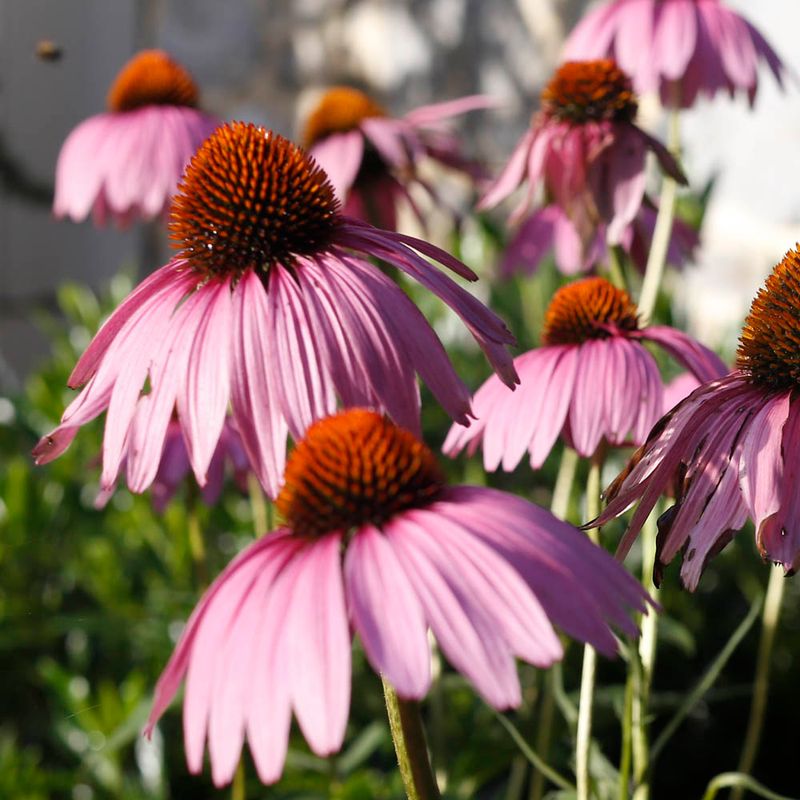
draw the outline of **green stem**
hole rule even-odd
[[[387,679],[382,677],[383,690],[392,737],[398,761],[399,768],[408,800],[440,800],[440,795],[431,766],[426,745],[424,729],[418,703],[401,699]]]
[[[591,787],[589,762],[592,737],[593,702],[596,679],[596,651],[587,644],[584,649],[576,740],[576,770],[577,800],[589,800],[591,793]],[[600,513],[600,482],[602,462],[602,456],[596,453],[592,460],[587,482],[586,495],[586,515],[588,519],[595,519]],[[599,544],[599,532],[593,529],[587,532],[590,538],[595,544]]]
[[[608,257],[609,278],[616,287],[623,290],[627,290],[627,285],[621,252],[621,248],[617,245],[609,245],[607,249]]]
[[[747,731],[737,771],[745,776],[750,774],[758,752],[768,698],[769,684],[769,673],[772,655],[780,614],[786,580],[780,567],[771,567],[762,616],[762,630],[757,654],[756,671],[753,686],[753,694]],[[744,790],[744,786],[738,786],[731,794],[731,800],[741,800]]]
[[[250,472],[247,479],[248,485],[248,492],[255,535],[259,537],[264,535],[270,531],[272,522],[271,515],[271,505],[266,501],[264,493],[256,475]]]
[[[632,717],[633,713],[634,677],[635,673],[633,664],[629,663],[628,672],[625,689],[622,724],[622,735],[619,774],[619,800],[628,800],[632,758]],[[629,658],[631,662],[636,658],[635,652],[631,650]]]
[[[542,697],[539,709],[537,730],[535,744],[535,750],[546,764],[549,757],[550,748],[554,722],[555,701],[553,672],[549,670],[545,675]],[[535,769],[531,781],[529,800],[541,800],[544,792],[546,775],[541,769]]]
[[[196,579],[200,589],[204,589],[208,584],[208,578],[207,555],[198,513],[198,492],[196,488],[191,488],[188,495],[187,504],[187,528],[188,544]]]
[[[550,509],[553,515],[563,520],[567,518],[571,494],[579,458],[575,451],[565,446],[562,452],[561,459],[552,497]]]
[[[555,785],[564,791],[571,794],[575,791],[575,787],[570,784],[569,781],[549,766],[527,743],[522,735],[508,718],[498,711],[494,711],[495,715],[511,736],[521,751],[534,767],[541,772]]]
[[[655,307],[664,271],[673,223],[677,190],[677,181],[666,174],[663,179],[655,228],[646,266],[645,273],[638,305],[639,315],[642,324],[649,322]],[[669,124],[667,142],[667,147],[674,155],[678,154],[680,145],[679,113],[676,107],[669,111]]]
[[[246,787],[244,766],[244,762],[240,758],[234,777],[231,788],[231,800],[246,800]]]
[[[570,448],[564,447],[562,454],[551,502],[551,512],[560,519],[567,519],[570,499],[579,458],[577,453]],[[544,761],[548,760],[553,730],[555,703],[555,677],[552,669],[545,675],[542,697],[539,710],[535,744],[536,750]],[[529,800],[541,800],[544,792],[546,776],[541,770],[535,769],[531,781]]]
[[[642,618],[638,652],[632,652],[632,659],[638,658],[632,713],[632,747],[634,768],[635,800],[645,800],[649,799],[650,749],[648,727],[648,708],[656,655],[658,615],[653,609]],[[656,557],[657,518],[658,514],[655,510],[645,522],[642,532],[642,585],[654,599],[658,600],[658,591],[652,580],[653,569]]]

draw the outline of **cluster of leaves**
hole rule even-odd
[[[131,280],[119,276],[100,299],[84,287],[66,286],[59,292],[60,318],[41,320],[52,337],[52,358],[31,377],[20,396],[0,398],[0,723],[0,797],[87,800],[94,798],[207,798],[216,795],[208,775],[188,776],[183,757],[179,709],[169,712],[149,742],[141,736],[155,682],[200,591],[254,535],[251,501],[230,486],[216,508],[206,508],[187,485],[161,516],[154,512],[147,496],[134,496],[121,487],[104,511],[94,509],[102,421],[83,430],[65,455],[46,468],[34,468],[28,454],[38,437],[54,425],[71,395],[65,384],[70,370],[102,319],[130,289]],[[746,721],[757,637],[747,612],[761,597],[767,573],[753,551],[752,538],[743,534],[709,569],[695,597],[680,591],[674,569],[667,572],[653,702],[655,742],[678,711],[679,735],[664,743],[656,770],[655,797],[699,797],[712,775],[734,767]],[[524,745],[535,741],[545,674],[521,666],[525,702],[519,711],[499,719],[445,663],[424,708],[435,766],[450,798],[524,798],[532,773]],[[247,758],[233,790],[237,797],[375,799],[402,797],[379,685],[356,645],[349,731],[344,752],[326,761],[311,755],[298,732],[293,735],[284,778],[275,788],[263,788]],[[793,584],[773,667],[773,696],[763,752],[756,774],[768,773],[774,790],[791,790],[791,773],[783,780],[779,768],[790,762],[793,744],[779,733],[800,710],[800,701],[791,686],[791,660],[800,650],[800,594]],[[619,722],[624,701],[625,665],[621,661],[601,663],[595,727],[598,797],[618,797]],[[547,301],[560,280],[553,270],[543,270],[536,278],[504,284],[491,282],[491,302],[519,335],[521,348],[533,347]],[[581,649],[574,644],[553,674],[559,704],[552,723],[551,764],[569,777]],[[453,482],[488,482],[546,505],[559,459],[557,452],[537,474],[524,465],[512,475],[484,475],[478,459],[461,459],[445,465]],[[486,376],[486,364],[467,339],[452,335],[446,311],[429,294],[410,288],[415,301],[442,332],[458,371],[473,388]],[[470,263],[490,263],[496,237],[483,225],[454,242]],[[424,432],[432,447],[441,444],[449,423],[437,404],[424,395]],[[203,561],[193,560],[188,531],[198,523],[206,546]],[[742,643],[725,658],[718,657],[737,629]],[[580,492],[574,492],[573,518],[581,518]],[[620,527],[608,526],[608,546],[612,548]],[[551,797],[568,797],[570,791],[550,785]],[[714,667],[700,687],[697,679],[710,664]]]

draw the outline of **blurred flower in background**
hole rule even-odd
[[[723,90],[732,97],[738,91],[745,92],[752,104],[757,92],[759,62],[764,61],[781,84],[785,69],[779,57],[756,28],[719,0],[610,0],[584,15],[565,42],[562,56],[566,60],[612,57],[631,76],[637,93],[658,91],[665,106],[687,108],[693,106],[701,94],[710,97]]]
[[[250,466],[238,432],[230,419],[226,419],[215,450],[209,463],[206,484],[200,488],[200,496],[209,507],[218,501],[224,487],[226,468],[231,466],[235,484],[242,493],[247,491],[247,476]],[[191,464],[179,421],[174,417],[168,424],[160,460],[151,488],[153,507],[159,513],[163,513],[184,480],[191,480]],[[103,508],[114,494],[115,486],[101,490],[95,502],[96,508]],[[127,456],[123,456],[119,470],[125,469]],[[140,402],[147,402],[145,397]]]
[[[351,87],[339,86],[325,92],[307,118],[302,138],[304,146],[326,171],[343,206],[343,213],[390,230],[396,230],[398,204],[407,203],[424,229],[425,218],[412,195],[412,187],[420,187],[436,204],[443,201],[434,186],[427,182],[418,170],[420,165],[426,158],[464,174],[474,180],[485,177],[485,171],[477,162],[465,156],[461,142],[448,124],[454,116],[493,105],[488,97],[477,95],[420,107],[399,118],[393,118],[367,94]]]
[[[618,650],[610,625],[636,636],[630,612],[645,610],[648,598],[640,586],[615,560],[571,526],[522,498],[484,487],[447,486],[433,453],[417,438],[371,410],[351,409],[315,423],[291,454],[277,505],[286,525],[250,546],[227,567],[199,602],[156,688],[150,729],[168,706],[185,676],[184,735],[189,770],[200,773],[207,738],[214,783],[219,786],[232,780],[246,736],[261,781],[275,783],[284,768],[292,710],[313,752],[325,757],[342,747],[349,710],[351,683],[351,636],[357,632],[372,668],[385,677],[403,699],[421,699],[429,690],[432,678],[428,627],[452,666],[466,676],[490,706],[505,710],[522,702],[515,656],[539,667],[549,667],[564,654],[553,624],[611,656]]]
[[[509,219],[513,226],[527,214],[538,192],[544,204],[523,222],[511,242],[511,258],[518,260],[526,249],[534,259],[551,246],[555,246],[557,263],[568,273],[588,268],[597,254],[598,235],[601,230],[609,244],[633,244],[633,225],[645,202],[645,160],[648,151],[654,153],[662,169],[683,184],[686,180],[672,155],[656,140],[633,124],[638,106],[629,78],[611,59],[565,63],[556,72],[541,95],[541,110],[532,117],[531,125],[514,150],[504,170],[482,198],[479,208],[492,208],[525,183],[526,192]]]
[[[53,211],[56,217],[67,217],[79,223],[91,213],[95,224],[102,226],[110,222],[122,227],[139,218],[148,219],[158,217],[166,211],[186,165],[195,151],[219,124],[219,120],[198,109],[198,90],[189,73],[161,50],[147,50],[139,53],[125,65],[110,88],[107,99],[108,111],[94,116],[79,124],[65,140],[58,158]]]
[[[718,356],[681,331],[664,325],[639,326],[637,308],[628,295],[601,277],[581,279],[558,290],[547,308],[541,346],[518,357],[514,361],[521,383],[513,393],[491,376],[476,393],[472,405],[478,421],[468,428],[452,427],[442,450],[452,457],[465,448],[470,455],[482,446],[485,470],[514,470],[527,449],[532,467],[541,467],[560,434],[583,457],[591,457],[603,440],[613,445],[640,444],[663,412],[664,388],[655,359],[642,344],[647,341],[656,343],[702,382],[716,378],[728,372]]]

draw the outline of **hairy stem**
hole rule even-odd
[[[382,677],[384,695],[391,732],[400,771],[408,800],[439,800],[440,794],[431,766],[428,754],[423,724],[418,703],[399,698],[394,688],[385,677]]]

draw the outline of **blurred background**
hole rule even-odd
[[[189,68],[201,88],[203,105],[223,118],[255,121],[292,138],[318,90],[340,81],[366,87],[395,115],[432,101],[483,91],[500,101],[499,110],[469,115],[459,122],[470,150],[497,170],[526,126],[566,34],[588,4],[577,0],[86,0],[0,0],[0,677],[0,798],[91,800],[97,798],[205,798],[231,795],[185,773],[179,711],[169,713],[150,744],[139,736],[155,681],[201,588],[252,536],[254,510],[247,497],[230,490],[216,508],[207,510],[189,488],[159,516],[148,499],[120,490],[103,513],[93,509],[101,425],[83,431],[66,455],[46,468],[32,469],[28,454],[37,437],[57,420],[71,395],[65,388],[67,374],[102,319],[141,275],[157,266],[142,228],[121,231],[52,220],[50,207],[54,167],[60,145],[75,124],[104,108],[107,88],[128,57],[143,47],[163,47]],[[763,74],[754,111],[743,100],[706,103],[682,115],[685,167],[696,193],[711,185],[697,260],[674,285],[674,317],[711,345],[730,355],[753,292],[784,252],[800,238],[800,103],[798,97],[800,3],[729,1],[759,27],[794,73],[786,94]],[[714,773],[735,768],[747,716],[758,631],[754,613],[767,578],[748,529],[710,567],[694,597],[680,590],[674,565],[667,573],[653,703],[656,738],[704,670],[719,662],[720,674],[665,749],[656,771],[655,798],[698,798]],[[242,798],[397,798],[400,792],[377,679],[357,660],[354,680],[357,684],[346,748],[335,760],[316,759],[296,735],[284,780],[275,788],[260,787],[248,762]],[[448,798],[515,798],[525,780],[525,761],[495,717],[455,675],[446,673],[428,707],[433,749],[448,780]],[[788,590],[773,667],[772,701],[756,776],[784,795],[800,797],[796,772],[797,671],[800,652],[800,589],[794,580]],[[622,703],[623,665],[602,663],[596,727],[611,760],[619,745],[617,717]],[[535,475],[527,468],[489,481],[547,504],[558,455]],[[514,720],[531,736],[541,675],[523,667],[526,703]],[[459,371],[473,388],[486,376],[483,364],[456,342],[451,353]],[[514,285],[493,289],[492,303],[513,325],[521,319]],[[574,698],[580,667],[580,648],[571,649],[562,671],[567,699]],[[554,760],[567,770],[571,732],[563,721],[554,728]],[[427,402],[424,426],[436,447],[447,425],[439,408]],[[656,102],[642,97],[640,122],[658,133],[664,125]],[[461,461],[447,464],[452,480],[483,480],[478,466]],[[187,530],[203,531],[207,560],[193,562]],[[595,768],[609,776],[600,796],[613,796],[614,766],[598,753]],[[492,271],[491,259],[477,264],[467,256],[492,251],[472,246],[461,253],[484,277]],[[737,630],[742,643],[724,664],[716,659]],[[537,288],[545,300],[556,284],[551,270]],[[440,313],[427,296],[414,298],[431,319]],[[51,43],[61,55],[52,61],[36,55]]]
[[[123,265],[134,263],[142,252],[141,231],[102,230],[50,219],[49,200],[57,154],[66,135],[81,120],[104,109],[106,90],[119,69],[138,48],[163,47],[189,68],[201,88],[204,105],[225,119],[254,120],[292,138],[314,92],[341,81],[368,88],[396,115],[423,103],[478,92],[490,94],[502,104],[496,113],[467,115],[462,126],[471,151],[500,166],[529,120],[539,90],[556,62],[561,42],[587,4],[579,0],[227,0],[223,7],[215,0],[24,0],[1,0],[0,5],[0,185],[0,385],[15,385],[47,347],[29,321],[35,308],[53,306],[54,290],[65,278],[100,286]],[[681,290],[692,330],[713,345],[736,332],[753,293],[767,271],[800,236],[797,143],[800,139],[800,104],[763,79],[754,114],[744,100],[720,99],[683,114],[686,168],[696,188],[715,178],[697,268],[690,270]],[[766,35],[797,76],[800,66],[793,37],[800,22],[800,3],[733,1]],[[642,98],[641,122],[657,131],[661,124],[656,104]],[[57,45],[62,57],[51,62],[37,57],[37,46],[44,41]]]

